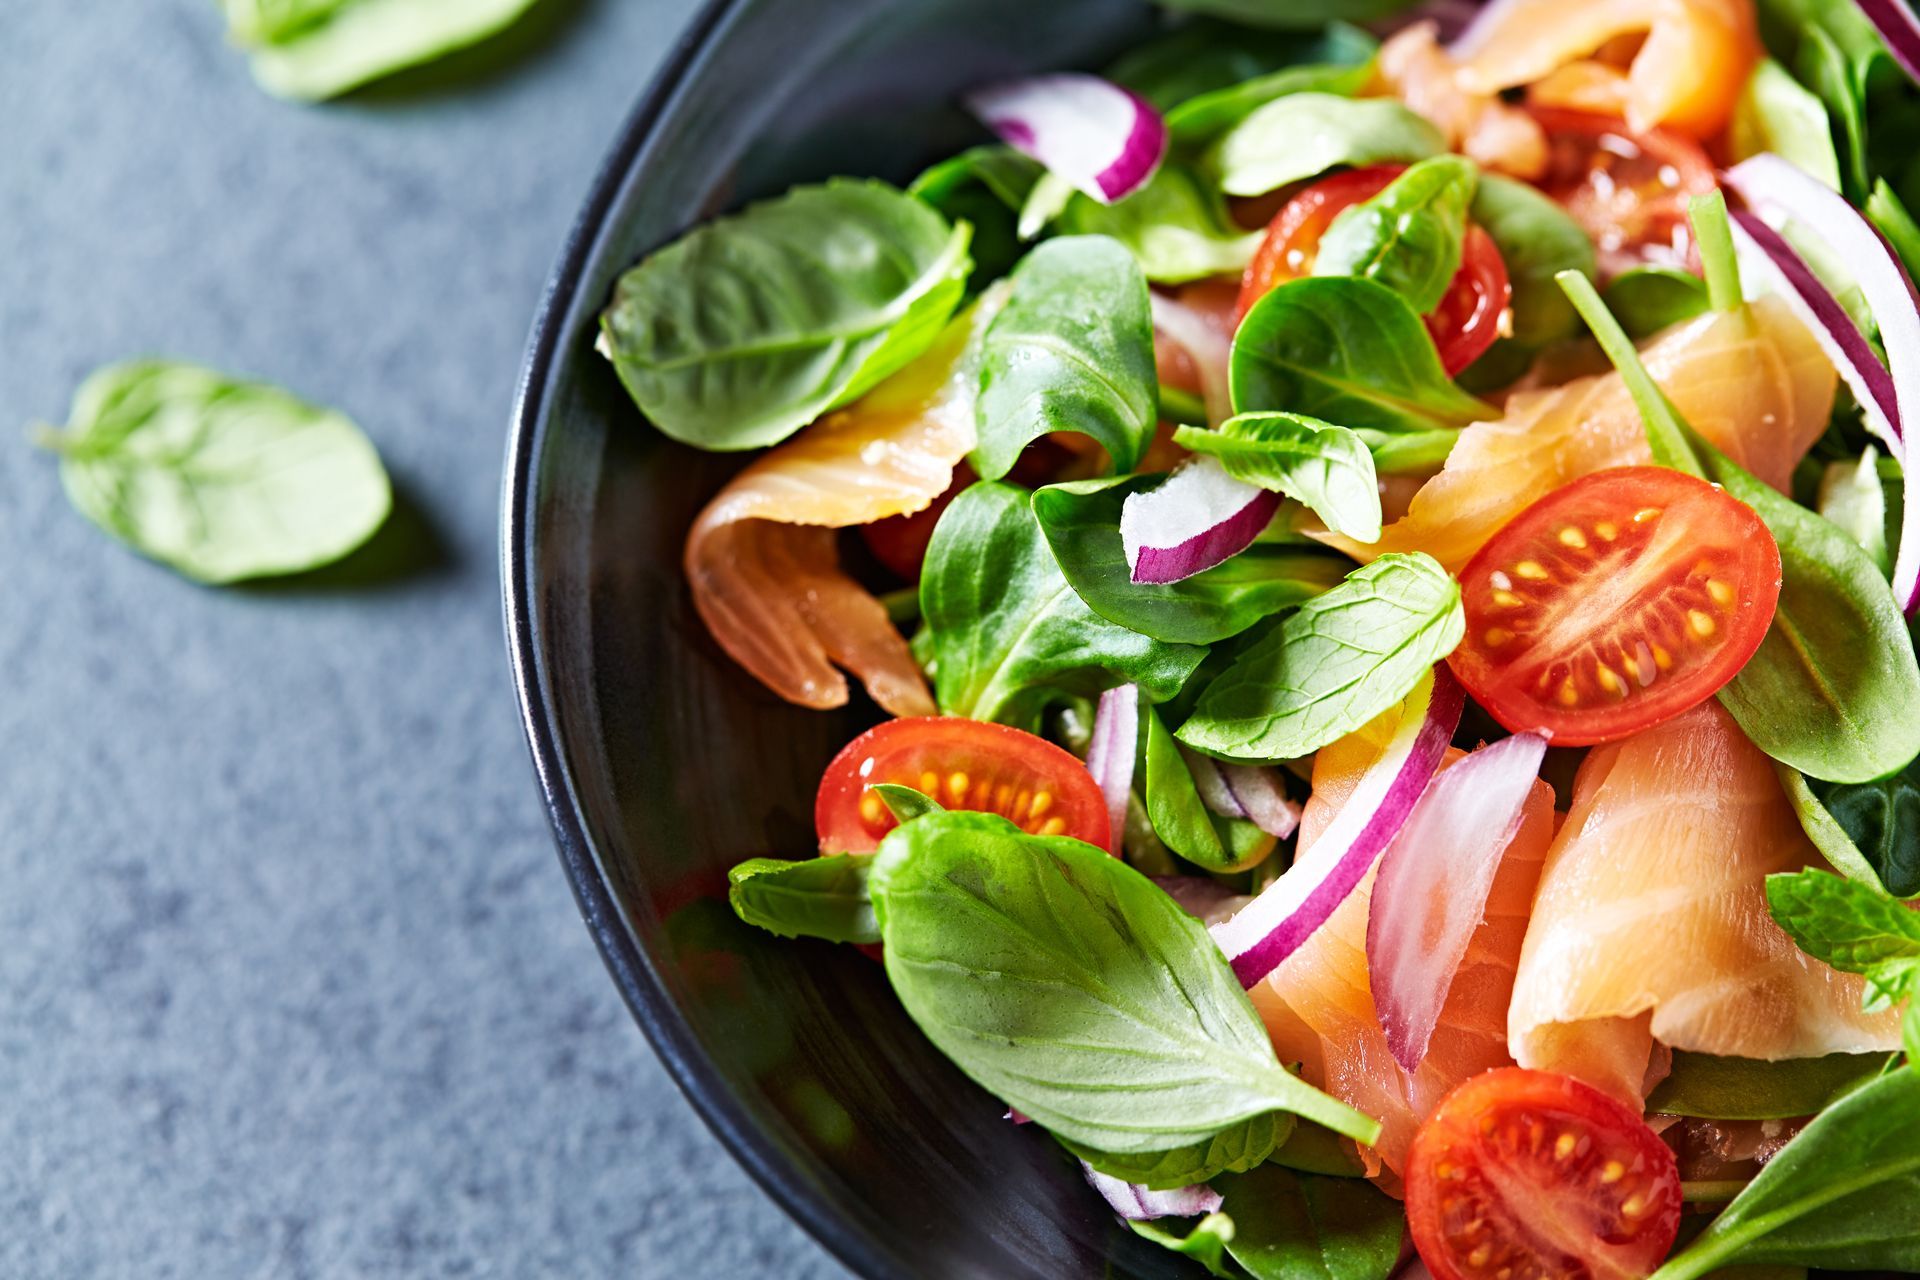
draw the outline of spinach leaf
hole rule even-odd
[[[1174,162],[1163,163],[1144,187],[1115,203],[1104,205],[1076,192],[1054,224],[1057,231],[1068,234],[1110,236],[1128,248],[1148,280],[1172,284],[1244,269],[1262,239],[1262,232],[1246,232],[1235,225],[1219,193],[1203,185],[1193,173]]]
[[[1837,191],[1840,187],[1840,171],[1829,116],[1819,97],[1801,85],[1782,65],[1770,58],[1762,60],[1752,72],[1736,105],[1730,125],[1729,143],[1735,160],[1764,152],[1774,152]]]
[[[1306,1122],[1299,1122],[1285,1142],[1271,1156],[1273,1163],[1301,1172],[1334,1177],[1358,1178],[1365,1176],[1365,1167],[1351,1143],[1321,1126]]]
[[[1057,484],[1034,492],[1032,510],[1066,580],[1094,613],[1118,625],[1162,641],[1206,645],[1235,636],[1265,618],[1300,603],[1339,583],[1345,575],[1345,559],[1271,542],[1259,542],[1211,569],[1171,584],[1133,584],[1117,522],[1127,496],[1155,488],[1165,476],[1154,474]]]
[[[1312,92],[1351,97],[1366,88],[1373,76],[1370,54],[1353,64],[1291,66],[1257,77],[1245,79],[1190,99],[1167,111],[1166,124],[1175,143],[1194,148],[1214,140],[1265,104],[1294,93]]]
[[[1221,1211],[1232,1219],[1236,1230],[1226,1244],[1229,1254],[1257,1280],[1298,1280],[1301,1276],[1329,1280],[1386,1280],[1398,1266],[1406,1218],[1400,1204],[1361,1179],[1299,1174],[1278,1165],[1268,1164],[1245,1173],[1225,1175],[1214,1184],[1225,1200]]]
[[[1312,274],[1323,276],[1350,276],[1377,281],[1403,296],[1413,311],[1423,315],[1439,305],[1461,264],[1468,209],[1478,186],[1478,168],[1462,156],[1442,155],[1415,163],[1374,197],[1339,212],[1321,238]]]
[[[908,188],[908,193],[930,204],[954,225],[964,222],[972,228],[971,250],[974,263],[967,288],[974,293],[1010,272],[1027,248],[1017,234],[1017,216],[1045,170],[1035,161],[1009,147],[992,145],[972,148],[926,169]]]
[[[1175,735],[1184,743],[1208,754],[1232,760],[1266,762],[1302,757],[1355,729],[1402,700],[1464,635],[1464,616],[1457,583],[1437,562],[1423,553],[1393,553],[1355,570],[1342,585],[1307,603],[1243,655],[1205,689],[1192,716]]]
[[[1864,975],[1867,987],[1865,1009],[1870,1012],[1908,1003],[1903,1025],[1906,1051],[1913,1069],[1920,1073],[1920,915],[1886,894],[1864,884],[1811,868],[1797,873],[1769,875],[1766,888],[1770,914],[1804,952],[1839,970]]]
[[[1593,243],[1559,204],[1526,182],[1482,172],[1468,217],[1492,237],[1506,264],[1512,290],[1512,334],[1507,341],[1524,348],[1540,348],[1570,335],[1577,326],[1577,317],[1555,280],[1557,273],[1569,269],[1591,274],[1597,267]]]
[[[1239,1273],[1231,1268],[1224,1255],[1224,1251],[1234,1232],[1234,1223],[1225,1213],[1215,1212],[1198,1221],[1183,1238],[1158,1225],[1156,1221],[1128,1220],[1127,1225],[1136,1235],[1197,1261],[1211,1274],[1224,1280],[1238,1280]]]
[[[255,79],[271,93],[296,100],[319,100],[334,97],[396,71],[427,62],[505,31],[531,9],[536,0],[349,0],[223,0],[232,38],[251,53]]]
[[[1222,1131],[1206,1141],[1171,1151],[1115,1156],[1063,1141],[1063,1146],[1098,1171],[1155,1190],[1173,1189],[1207,1182],[1223,1172],[1247,1170],[1261,1164],[1292,1131],[1296,1119],[1287,1113],[1267,1113]]]
[[[1888,1054],[1830,1054],[1822,1057],[1774,1061],[1719,1056],[1678,1051],[1673,1054],[1671,1073],[1649,1094],[1645,1109],[1655,1113],[1725,1120],[1758,1120],[1795,1118],[1815,1114],[1838,1097],[1879,1074],[1887,1064]]]
[[[1459,389],[1447,376],[1423,322],[1398,293],[1373,281],[1340,277],[1309,277],[1279,285],[1253,306],[1235,334],[1229,367],[1234,412],[1283,411],[1303,414],[1352,427],[1392,432],[1420,432],[1455,427],[1498,416],[1493,407]]]
[[[1295,31],[1253,29],[1231,22],[1202,17],[1189,20],[1120,56],[1106,69],[1106,77],[1139,93],[1164,113],[1195,97],[1304,64],[1330,64],[1354,66],[1368,62],[1378,49],[1378,41],[1361,29],[1339,20],[1313,30]]]
[[[1252,25],[1288,29],[1313,29],[1334,21],[1363,23],[1390,16],[1409,6],[1413,0],[1168,0],[1167,7],[1172,9],[1221,16]]]
[[[942,515],[931,539],[919,590],[937,702],[942,712],[1036,728],[1044,707],[1064,694],[1092,695],[1118,684],[1137,683],[1149,700],[1162,701],[1175,695],[1205,655],[1204,647],[1161,642],[1100,617],[1069,587],[1030,509],[1028,492],[1010,484],[982,482],[959,494]]]
[[[1842,875],[1877,890],[1893,892],[1881,869],[1867,859],[1847,829],[1841,826],[1823,803],[1810,780],[1796,770],[1776,764],[1776,768],[1803,830],[1827,862]],[[1894,873],[1904,887],[1913,881]],[[1821,791],[1837,790],[1829,784],[1819,783]],[[1904,843],[1905,835],[1896,833],[1896,844]],[[1896,894],[1908,898],[1914,894]]]
[[[872,883],[891,985],[920,1029],[972,1079],[1069,1143],[1118,1155],[1169,1151],[1209,1141],[1214,1135],[1272,1111],[1302,1115],[1366,1142],[1378,1137],[1378,1124],[1300,1081],[1278,1063],[1257,1013],[1206,929],[1142,874],[1091,845],[1063,837],[1033,837],[994,814],[955,812],[929,815],[889,832],[877,856]]]
[[[1843,193],[1856,203],[1866,197],[1877,159],[1911,160],[1911,156],[1886,155],[1891,147],[1904,147],[1911,134],[1901,108],[1912,104],[1911,88],[1874,28],[1849,0],[1762,0],[1758,7],[1767,46],[1823,102],[1830,117],[1838,122],[1841,144],[1837,155]],[[1868,120],[1888,135],[1887,146],[1873,146]]]
[[[1221,873],[1244,870],[1269,856],[1276,842],[1251,822],[1219,816],[1208,809],[1197,789],[1189,764],[1153,707],[1142,710],[1144,794],[1148,817],[1159,839],[1175,853],[1207,871]]]
[[[1392,98],[1355,99],[1325,92],[1294,92],[1260,106],[1218,138],[1207,154],[1208,164],[1229,196],[1258,196],[1338,166],[1424,159],[1446,151],[1444,136],[1429,122]]]
[[[1683,269],[1660,266],[1641,266],[1621,273],[1610,281],[1602,294],[1605,304],[1629,335],[1637,339],[1648,337],[1672,325],[1705,313],[1709,308],[1706,284],[1701,278]]]
[[[877,181],[837,180],[806,187],[699,227],[624,273],[601,321],[600,346],[638,406],[662,432],[685,443],[710,450],[742,450],[775,444],[831,408],[855,398],[928,347],[963,295],[969,267],[967,227],[951,227],[930,205]]]
[[[881,941],[867,887],[873,855],[837,855],[793,861],[757,857],[734,866],[729,873],[729,903],[741,920],[786,938],[813,937],[835,942],[872,944]]]
[[[1816,788],[1821,804],[1888,893],[1904,899],[1920,896],[1920,761],[1915,761],[1899,773],[1869,783],[1826,785]]]
[[[1213,430],[1183,426],[1175,429],[1175,443],[1196,453],[1214,456],[1231,477],[1295,498],[1312,510],[1331,530],[1371,544],[1381,536],[1382,510],[1374,461],[1363,439],[1347,428],[1295,414],[1266,412],[1236,415]]]
[[[210,585],[299,572],[337,561],[363,544],[383,524],[392,506],[389,479],[371,442],[346,415],[301,401],[282,389],[181,362],[141,360],[108,366],[91,375],[77,392],[65,430],[41,429],[38,441],[58,453],[63,484],[73,505],[109,535],[190,578]]]
[[[1730,1266],[1770,1264],[1852,1270],[1920,1271],[1920,1157],[1920,1072],[1905,1070],[1887,1074],[1837,1101],[1788,1144],[1698,1237],[1654,1274],[1653,1280],[1692,1280]]]
[[[1869,444],[1857,460],[1832,463],[1825,468],[1820,481],[1817,504],[1819,514],[1847,533],[1869,556],[1883,575],[1890,575],[1892,563],[1889,545],[1887,494],[1878,470],[1878,450]]]
[[[1157,428],[1156,376],[1147,283],[1127,248],[1105,236],[1074,236],[1052,240],[1033,250],[1014,272],[1009,300],[988,326],[983,342],[977,415],[978,443],[970,458],[976,471],[987,481],[1004,477],[1029,441],[1053,431],[1082,432],[1105,446],[1119,471],[1132,471]]]

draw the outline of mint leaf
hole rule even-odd
[[[1770,913],[1803,951],[1837,969],[1868,977],[1870,1007],[1882,1008],[1912,996],[1920,985],[1920,915],[1896,900],[1859,883],[1813,868],[1794,873],[1772,874],[1767,879],[1766,892]]]
[[[1382,527],[1382,511],[1374,460],[1363,439],[1345,427],[1290,413],[1261,412],[1236,415],[1212,431],[1183,425],[1175,430],[1175,443],[1194,452],[1215,456],[1231,477],[1295,498],[1307,506],[1332,530],[1369,544],[1379,539]]]
[[[867,888],[873,855],[839,855],[792,861],[758,857],[737,865],[729,871],[729,902],[741,920],[784,937],[813,937],[835,942],[872,944],[881,940]]]

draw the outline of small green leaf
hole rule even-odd
[[[1318,1125],[1302,1122],[1296,1124],[1292,1133],[1272,1155],[1273,1163],[1301,1172],[1333,1177],[1364,1177],[1366,1172],[1365,1166],[1351,1142]]]
[[[197,581],[215,584],[301,572],[337,561],[359,547],[383,524],[391,508],[391,487],[376,451],[357,425],[341,413],[313,405],[269,384],[239,380],[199,366],[166,360],[141,360],[108,366],[93,374],[77,392],[65,430],[44,432],[40,441],[60,454],[63,486],[75,507],[115,539]]]
[[[1214,1183],[1225,1199],[1221,1210],[1235,1221],[1235,1231],[1226,1246],[1233,1259],[1257,1280],[1387,1280],[1399,1264],[1406,1219],[1401,1205],[1363,1180],[1296,1173],[1279,1165],[1268,1164],[1245,1173],[1224,1175]]]
[[[505,31],[533,7],[534,0],[298,0],[223,0],[232,38],[251,53],[255,78],[270,93],[296,100],[330,99],[397,71],[431,61]]]
[[[1798,1118],[1816,1113],[1838,1097],[1879,1074],[1888,1063],[1887,1053],[1831,1054],[1822,1057],[1772,1061],[1675,1051],[1671,1071],[1647,1097],[1648,1112],[1732,1121]]]
[[[1259,76],[1245,79],[1186,100],[1166,112],[1166,124],[1174,142],[1184,147],[1197,147],[1215,139],[1268,103],[1295,93],[1314,92],[1351,98],[1365,89],[1373,77],[1374,69],[1369,59],[1353,65],[1293,65]]]
[[[1208,163],[1227,195],[1256,196],[1319,174],[1338,165],[1367,165],[1392,161],[1415,161],[1445,152],[1445,139],[1434,125],[1392,98],[1355,99],[1325,92],[1295,92],[1258,107],[1219,138],[1208,153]]]
[[[1147,279],[1159,283],[1176,283],[1227,273],[1238,273],[1245,268],[1263,237],[1260,231],[1247,232],[1234,224],[1223,198],[1181,165],[1164,162],[1141,189],[1118,201],[1105,205],[1077,192],[1057,218],[1054,229],[1063,234],[1110,236],[1131,251]]]
[[[1819,785],[1819,805],[1838,829],[1844,842],[1871,871],[1871,878],[1849,874],[1849,878],[1874,885],[1901,899],[1920,898],[1920,759],[1896,774],[1866,783]],[[1829,850],[1815,837],[1824,854]]]
[[[1276,841],[1251,822],[1216,815],[1206,806],[1197,789],[1189,764],[1155,709],[1146,707],[1141,713],[1145,746],[1143,762],[1145,807],[1156,834],[1175,853],[1211,873],[1228,873],[1247,869],[1271,855]]]
[[[1866,975],[1885,992],[1912,991],[1920,976],[1920,913],[1865,885],[1816,869],[1767,876],[1766,893],[1770,913],[1803,951],[1838,970]],[[1905,997],[1888,994],[1888,1000]]]
[[[929,813],[945,812],[945,808],[921,791],[908,786],[892,783],[874,783],[867,788],[880,797],[897,822],[903,824]]]
[[[1493,239],[1506,265],[1512,289],[1512,343],[1527,349],[1539,348],[1571,335],[1579,319],[1554,278],[1563,269],[1591,274],[1597,270],[1594,243],[1559,203],[1525,182],[1483,172],[1468,216]]]
[[[1234,1232],[1234,1223],[1225,1213],[1216,1212],[1206,1216],[1193,1226],[1184,1237],[1160,1227],[1156,1221],[1128,1220],[1127,1225],[1134,1233],[1171,1251],[1191,1258],[1200,1263],[1211,1274],[1224,1280],[1238,1280],[1239,1275],[1224,1258],[1224,1251]]]
[[[792,861],[758,857],[737,865],[729,871],[729,902],[741,920],[784,937],[812,937],[834,942],[870,944],[881,941],[868,890],[873,855],[839,855]]]
[[[1170,1151],[1131,1155],[1115,1155],[1063,1142],[1068,1150],[1098,1171],[1151,1190],[1177,1189],[1210,1181],[1222,1172],[1249,1170],[1266,1160],[1295,1127],[1295,1116],[1283,1113],[1267,1113],[1225,1130],[1202,1143]]]
[[[1045,170],[1037,162],[1007,146],[990,145],[972,148],[928,168],[907,189],[909,194],[929,204],[955,225],[965,222],[973,229],[970,247],[974,266],[967,286],[974,294],[1011,271],[1027,247],[1017,235],[1017,215]]]
[[[1373,280],[1402,294],[1414,312],[1424,315],[1439,305],[1461,265],[1469,209],[1478,187],[1478,168],[1463,157],[1442,154],[1412,165],[1377,195],[1340,212],[1322,236],[1311,274],[1322,276],[1349,276]]]
[[[1842,875],[1877,890],[1895,892],[1887,878],[1904,867],[1903,887],[1911,886],[1911,892],[1894,894],[1904,898],[1920,892],[1920,847],[1920,825],[1910,826],[1901,820],[1887,830],[1890,845],[1899,852],[1886,874],[1865,856],[1848,829],[1842,826],[1822,801],[1807,777],[1789,766],[1776,764],[1776,770],[1803,830],[1830,866]],[[1822,792],[1842,790],[1832,784],[1819,783]]]
[[[1367,544],[1379,540],[1382,528],[1382,510],[1373,457],[1359,435],[1344,427],[1291,413],[1261,412],[1236,415],[1213,430],[1182,426],[1175,431],[1175,443],[1194,452],[1215,457],[1232,477],[1297,499],[1313,511],[1331,530]]]
[[[1864,207],[1867,216],[1893,246],[1910,277],[1920,278],[1920,228],[1895,192],[1884,180],[1876,180],[1871,194]]]
[[[1679,268],[1643,265],[1614,276],[1603,292],[1604,304],[1632,338],[1644,339],[1674,324],[1706,313],[1711,309],[1706,285],[1700,277]]]
[[[1857,461],[1829,463],[1822,474],[1817,501],[1818,513],[1844,531],[1857,542],[1883,574],[1890,574],[1892,561],[1888,541],[1886,492],[1878,472],[1878,450],[1869,444]]]
[[[1734,111],[1728,134],[1732,158],[1736,161],[1764,152],[1776,153],[1835,190],[1840,189],[1840,172],[1828,112],[1818,96],[1802,86],[1778,61],[1763,59],[1749,77]]]

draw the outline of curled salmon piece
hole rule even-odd
[[[1636,133],[1660,124],[1700,140],[1722,131],[1760,54],[1753,0],[1499,0],[1453,49],[1463,59],[1458,82],[1467,93],[1492,94],[1545,81],[1570,65],[1589,62],[1590,67],[1548,85],[1548,95],[1566,106],[1565,92],[1577,88],[1590,103],[1595,89],[1603,83],[1615,84],[1612,103]],[[1623,59],[1613,53],[1636,39],[1639,46]],[[1624,76],[1614,74],[1614,60],[1627,61]]]
[[[817,709],[844,705],[850,693],[840,667],[858,675],[877,704],[897,716],[930,715],[936,708],[923,676],[881,603],[840,568],[834,530],[922,510],[949,487],[955,467],[975,445],[973,335],[992,307],[985,302],[949,324],[927,353],[845,409],[830,414],[744,468],[702,511],[689,534],[683,562],[697,609],[714,637],[732,658],[785,700]]]
[[[1382,1122],[1378,1145],[1360,1150],[1367,1172],[1385,1189],[1399,1194],[1399,1177],[1417,1127],[1453,1087],[1471,1075],[1511,1063],[1506,1044],[1506,1013],[1538,875],[1553,832],[1552,792],[1537,780],[1524,808],[1521,826],[1503,855],[1482,919],[1451,985],[1426,1057],[1415,1072],[1407,1073],[1394,1059],[1376,1013],[1366,956],[1367,925],[1374,882],[1373,873],[1297,951],[1250,993],[1282,1062],[1301,1064],[1302,1075],[1310,1082]],[[1374,723],[1321,750],[1314,761],[1313,791],[1301,819],[1300,848],[1309,847],[1348,799],[1362,775],[1384,749],[1392,726]],[[1450,749],[1443,768],[1464,757],[1463,751]]]
[[[1377,543],[1363,544],[1329,534],[1315,535],[1364,561],[1394,551],[1424,551],[1457,572],[1496,531],[1531,503],[1574,479],[1610,467],[1652,463],[1641,418],[1618,373],[1610,372],[1509,396],[1504,418],[1464,427],[1443,469],[1414,495],[1405,517],[1388,526]],[[1795,465],[1827,427],[1838,375],[1811,335],[1778,298],[1767,297],[1739,310],[1701,316],[1663,332],[1641,352],[1650,373],[1692,425],[1730,457],[1770,485],[1786,490]]]
[[[1838,972],[1802,952],[1767,912],[1765,876],[1825,865],[1802,830],[1770,760],[1746,739],[1727,711],[1711,700],[1673,720],[1590,753],[1577,775],[1572,807],[1546,856],[1508,1012],[1508,1038],[1519,1065],[1575,1075],[1639,1107],[1646,1093],[1649,1060],[1665,1049],[1770,1060],[1896,1049],[1900,1045],[1899,1012],[1862,1013],[1863,978]]]
[[[1383,43],[1378,56],[1378,77],[1388,92],[1435,125],[1448,139],[1449,145],[1487,169],[1528,180],[1538,179],[1545,173],[1549,154],[1544,130],[1526,111],[1505,102],[1495,93],[1469,89],[1460,82],[1460,66],[1438,42],[1436,24],[1430,21],[1409,26]]]

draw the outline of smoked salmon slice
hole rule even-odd
[[[877,704],[896,716],[932,715],[935,703],[905,641],[878,600],[841,570],[833,531],[923,509],[949,487],[955,467],[975,445],[973,334],[993,307],[985,301],[949,324],[927,353],[845,409],[830,414],[744,468],[701,512],[688,536],[683,563],[698,611],[716,640],[736,661],[787,701],[817,709],[845,705],[850,690],[838,666],[858,675]]]
[[[1405,517],[1388,526],[1379,542],[1364,545],[1330,534],[1315,535],[1362,561],[1393,551],[1424,551],[1457,572],[1496,531],[1530,504],[1572,480],[1605,468],[1652,462],[1641,418],[1617,373],[1580,377],[1553,389],[1520,391],[1509,397],[1504,418],[1465,427],[1443,469],[1414,495]],[[1827,427],[1837,381],[1835,370],[1810,333],[1778,298],[1765,297],[1740,310],[1700,316],[1660,333],[1641,353],[1650,373],[1692,425],[1733,459],[1775,488],[1787,488],[1795,465]]]
[[[1863,978],[1840,973],[1803,953],[1769,916],[1763,890],[1767,874],[1824,865],[1803,832],[1769,759],[1746,739],[1727,711],[1711,700],[1673,720],[1592,752],[1578,770],[1572,807],[1546,855],[1507,1016],[1509,1041],[1519,1065],[1572,1074],[1640,1106],[1655,1048],[1770,1060],[1897,1049],[1900,1013],[1862,1014]]]
[[[1367,922],[1374,880],[1373,873],[1299,949],[1251,992],[1282,1062],[1299,1063],[1305,1079],[1382,1122],[1379,1144],[1361,1152],[1369,1174],[1396,1194],[1407,1152],[1418,1126],[1456,1084],[1473,1074],[1512,1063],[1506,1048],[1506,1012],[1536,882],[1553,830],[1552,792],[1538,780],[1525,806],[1521,827],[1504,854],[1489,896],[1486,911],[1450,988],[1427,1057],[1409,1074],[1395,1062],[1375,1011],[1366,958]],[[1385,746],[1392,728],[1391,713],[1317,753],[1312,796],[1303,810],[1299,839],[1303,850],[1323,831]],[[1456,749],[1448,752],[1445,768],[1466,754]]]
[[[1539,179],[1546,171],[1549,150],[1544,130],[1526,111],[1503,101],[1496,93],[1471,91],[1460,83],[1460,67],[1437,40],[1435,22],[1414,24],[1388,39],[1378,51],[1378,78],[1388,92],[1441,130],[1453,148],[1487,169],[1528,180]]]

